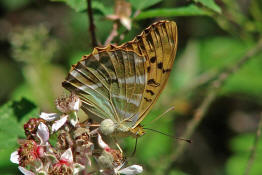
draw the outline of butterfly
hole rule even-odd
[[[96,47],[91,54],[83,56],[77,64],[73,65],[66,79],[62,84],[62,86],[72,92],[76,93],[80,98],[82,102],[82,108],[87,114],[103,120],[110,119],[115,124],[114,133],[120,135],[138,137],[144,134],[143,128],[140,124],[157,100],[167,81],[175,58],[177,47],[177,26],[175,22],[171,21],[160,21],[154,23],[144,30],[141,34],[136,36],[133,40],[125,43],[119,46],[111,45],[102,48]]]

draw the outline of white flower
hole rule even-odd
[[[81,101],[79,97],[76,94],[72,93],[68,96],[64,97],[63,96],[59,98],[56,99],[56,108],[61,112],[67,114],[78,111],[79,110],[81,105]]]
[[[78,111],[81,105],[80,97],[79,99],[76,95],[75,98],[75,102],[72,107],[73,112],[74,111]],[[76,97],[77,97],[77,98],[76,99]]]
[[[19,156],[18,151],[13,151],[15,152],[11,153],[10,160],[12,163],[19,164]]]
[[[64,160],[68,162],[69,163],[73,163],[73,156],[71,148],[68,149],[61,155],[60,160]]]
[[[36,174],[28,170],[23,167],[19,166],[18,169],[25,175],[34,175]]]
[[[115,172],[115,174],[120,174],[131,175],[135,175],[143,172],[143,167],[139,165],[135,165],[129,166],[123,169],[119,169],[123,166],[121,165],[114,170]]]
[[[38,126],[37,135],[39,138],[41,143],[39,144],[42,145],[46,145],[47,141],[48,143],[49,137],[49,132],[48,128],[45,124],[41,122]]]
[[[67,115],[65,116],[64,116],[60,119],[54,122],[52,126],[52,133],[53,133],[60,129],[66,122],[68,118],[68,115]]]
[[[59,116],[58,114],[54,113],[49,113],[41,112],[40,117],[41,118],[47,121],[52,121],[56,120]]]
[[[101,148],[104,149],[110,148],[102,139],[101,135],[99,133],[98,135],[98,143]]]
[[[73,154],[71,148],[68,149],[62,154],[60,158],[60,161],[63,165],[66,161],[67,165],[72,166],[73,170],[73,174],[76,175],[85,168],[84,166],[78,163],[74,163],[73,160]]]

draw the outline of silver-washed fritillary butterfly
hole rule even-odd
[[[130,135],[135,137],[143,135],[144,131],[140,123],[145,117],[152,107],[158,98],[166,83],[168,78],[175,58],[177,46],[177,27],[175,22],[169,21],[159,21],[146,28],[143,32],[132,40],[119,46],[109,45],[104,48],[95,48],[91,54],[83,57],[77,64],[72,66],[71,70],[66,79],[63,83],[63,87],[77,94],[82,99],[82,108],[88,115],[92,115],[103,120],[107,119],[111,119],[115,126],[114,134],[126,136]]]

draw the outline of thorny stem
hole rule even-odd
[[[250,153],[247,164],[244,174],[244,175],[248,175],[250,171],[252,165],[255,159],[256,152],[259,140],[260,134],[261,136],[262,122],[262,114],[261,112],[260,117],[259,123],[257,128],[256,133],[255,139],[252,147]]]
[[[210,86],[209,91],[204,99],[200,105],[195,112],[193,117],[189,123],[184,133],[181,137],[184,138],[190,138],[197,127],[205,116],[206,112],[207,112],[209,107],[213,101],[214,101],[218,94],[220,89],[230,75],[231,75],[239,69],[240,69],[243,64],[244,64],[256,55],[262,52],[262,38],[260,38],[260,39],[256,45],[256,46],[251,49],[238,61],[234,64],[230,66],[220,73],[218,74],[218,78],[214,80]],[[177,160],[183,153],[188,145],[184,142],[180,142],[176,143],[178,144],[177,148],[173,154],[170,157],[171,160],[169,165],[167,167],[164,172],[166,172],[163,174],[168,174],[168,173],[172,168],[173,163],[177,161]]]
[[[93,0],[87,0],[88,9],[89,25],[89,29],[91,36],[92,42],[92,46],[95,47],[97,46],[97,42],[95,32],[95,27],[93,18],[92,5],[91,1]]]

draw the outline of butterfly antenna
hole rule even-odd
[[[136,136],[136,140],[134,149],[131,155],[132,158],[134,155],[135,155],[137,147],[138,139]]]
[[[176,139],[176,140],[185,141],[189,143],[192,143],[192,140],[188,139],[181,138],[175,137],[171,135],[167,134],[157,130],[149,128],[144,128],[142,129],[153,131],[166,136]]]
[[[149,123],[147,125],[151,124],[155,122],[165,115],[166,114],[171,111],[175,109],[173,105],[172,107],[169,108],[163,113],[154,119]]]

